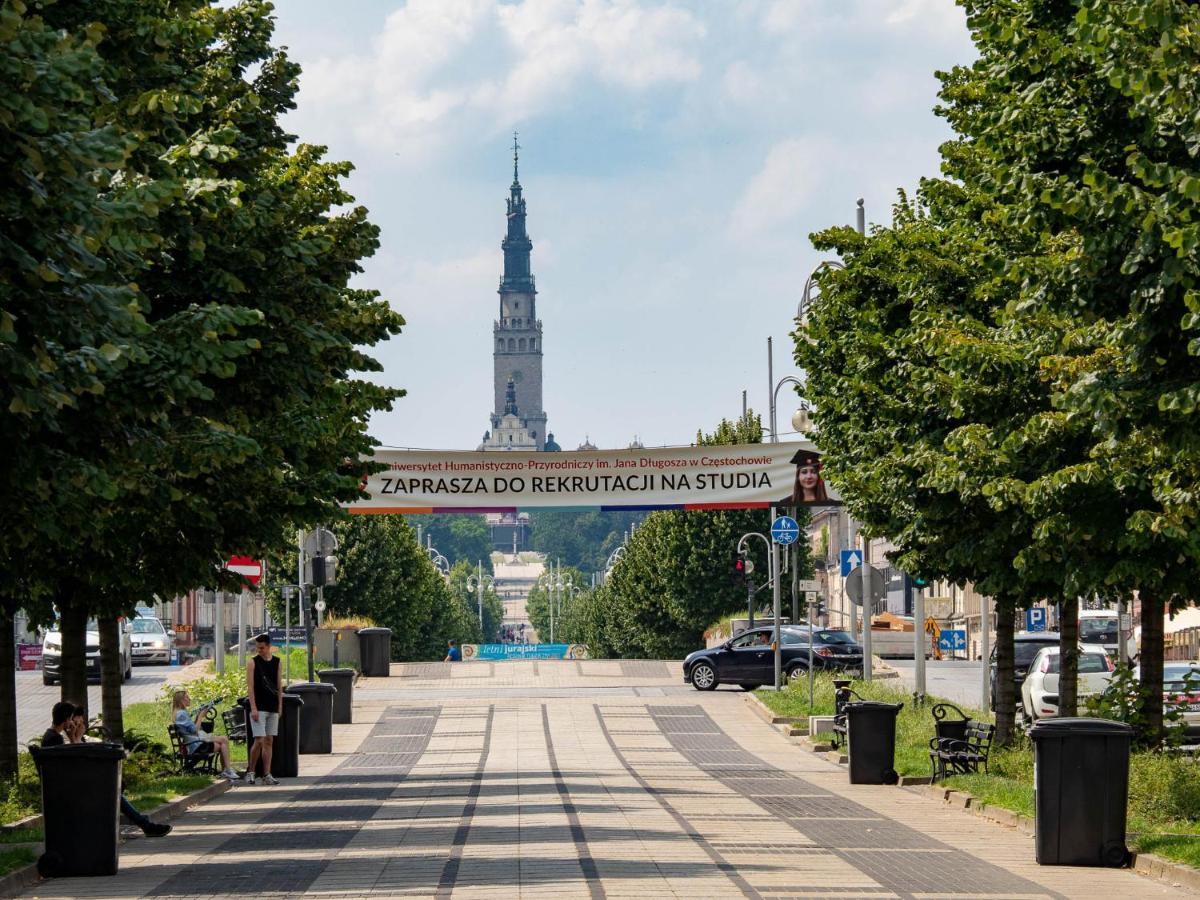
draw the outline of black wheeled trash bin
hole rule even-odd
[[[380,627],[371,627],[358,630],[360,654],[363,675],[370,677],[387,677],[390,672],[390,649],[391,629]]]
[[[1130,856],[1126,843],[1126,820],[1132,727],[1122,723],[1096,718],[1054,718],[1037,721],[1031,731],[1035,752],[1035,860],[1042,865],[1104,866],[1117,867],[1128,864]]]
[[[336,689],[334,685],[320,682],[294,683],[288,688],[288,692],[299,696],[303,702],[303,713],[300,718],[299,737],[299,754],[326,754],[332,752],[332,738],[333,708]]]
[[[300,696],[290,693],[291,688],[286,688],[283,697],[283,712],[279,724],[278,734],[273,742],[271,770],[270,774],[277,778],[297,777],[299,773],[299,743],[301,712],[304,702]],[[243,707],[246,725],[246,742],[248,755],[254,742],[253,723],[251,719],[248,698],[243,697],[237,702]],[[264,774],[263,765],[260,759],[254,773],[260,777]]]
[[[346,668],[326,669],[318,671],[318,677],[321,682],[331,684],[337,689],[333,699],[333,724],[352,724],[353,683],[356,673],[354,669]]]
[[[96,742],[31,749],[41,777],[45,851],[38,861],[38,872],[44,876],[111,876],[117,874],[122,763],[125,756],[122,746],[113,743]]]
[[[904,705],[873,701],[855,701],[845,704],[844,708],[847,718],[847,730],[849,765],[849,779],[851,784],[895,784],[899,780],[894,765],[896,718]]]

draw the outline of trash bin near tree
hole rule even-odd
[[[287,688],[283,696],[283,713],[280,719],[278,733],[273,744],[271,773],[275,778],[297,777],[299,773],[299,743],[301,712],[304,702],[301,697],[291,693],[291,688]],[[248,755],[254,742],[253,725],[250,715],[248,698],[243,697],[237,702],[243,707],[246,725],[246,742]],[[261,759],[256,767],[255,774],[260,777],[264,774]]]
[[[896,718],[904,705],[865,700],[847,703],[844,708],[847,718],[847,728],[850,784],[895,784],[899,779],[894,767]]]
[[[1132,728],[1122,723],[1094,718],[1052,718],[1036,721],[1031,731],[1035,752],[1035,858],[1040,865],[1121,866],[1128,864],[1130,856],[1126,843],[1126,821]]]
[[[358,631],[359,647],[363,675],[370,677],[387,677],[390,672],[390,651],[391,629],[380,627],[363,628]]]
[[[333,706],[336,689],[333,684],[318,682],[293,683],[288,689],[288,692],[299,696],[303,703],[303,713],[300,718],[298,749],[300,754],[326,754],[332,752],[332,740]]]
[[[319,680],[324,683],[332,684],[336,689],[333,699],[333,709],[332,720],[334,724],[352,724],[353,685],[356,674],[354,669],[346,668],[344,669],[324,669],[317,672]]]
[[[38,861],[38,872],[44,876],[111,876],[117,873],[122,762],[125,756],[122,746],[113,743],[90,742],[42,748],[34,746],[31,751],[41,777],[45,851]]]

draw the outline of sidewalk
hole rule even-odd
[[[301,757],[303,777],[276,787],[240,787],[179,819],[171,837],[127,844],[117,878],[46,882],[28,894],[39,897],[393,897],[805,897],[990,897],[994,898],[1194,896],[1129,871],[1038,867],[1029,837],[898,788],[850,786],[844,769],[793,745],[752,713],[739,691],[696,692],[683,687],[677,662],[541,662],[395,668],[390,679],[362,679],[356,689],[356,726],[336,726],[334,755]]]

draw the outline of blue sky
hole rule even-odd
[[[807,240],[811,231],[852,221],[856,197],[865,198],[869,221],[886,221],[896,192],[937,171],[937,148],[949,131],[932,112],[938,87],[933,73],[973,58],[962,14],[950,0],[811,0],[677,3],[636,0],[414,0],[410,2],[285,0],[277,4],[277,39],[303,67],[299,106],[286,123],[295,134],[357,164],[349,186],[382,229],[382,244],[359,283],[379,289],[409,322],[403,333],[375,351],[386,368],[380,379],[409,391],[393,412],[375,417],[371,431],[388,446],[473,449],[488,424],[492,394],[491,327],[497,313],[505,198],[511,177],[511,131],[520,130],[521,161],[545,346],[544,400],[552,432],[567,450],[589,438],[600,447],[626,446],[637,434],[646,445],[682,444],[739,410],[744,388],[755,410],[767,408],[766,338],[776,339],[776,377],[795,373],[786,337],[805,277],[820,259]],[[781,431],[796,403],[781,391]]]

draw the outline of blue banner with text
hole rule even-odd
[[[588,659],[587,647],[581,644],[539,643],[526,644],[518,643],[491,643],[487,644],[466,644],[462,646],[463,661],[480,660],[554,659]]]

